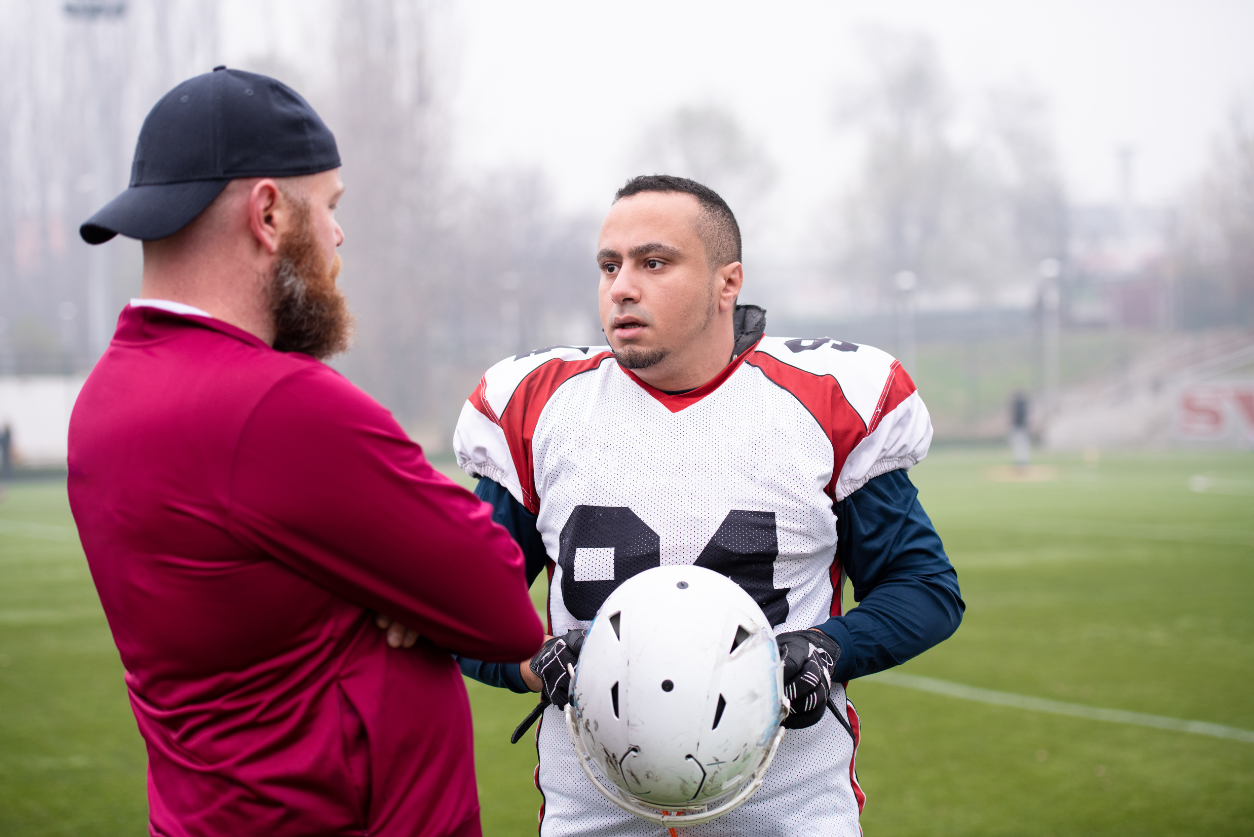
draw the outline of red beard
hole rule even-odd
[[[275,326],[274,348],[279,351],[304,353],[319,359],[325,359],[348,349],[353,335],[354,321],[345,296],[335,283],[342,263],[338,253],[329,265],[316,245],[307,204],[298,202],[295,209],[295,228],[280,241],[269,289],[270,306]]]

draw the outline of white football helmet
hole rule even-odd
[[[639,817],[666,825],[694,825],[717,818],[744,803],[759,788],[784,733],[781,723],[787,713],[778,648],[769,622],[755,601],[737,584],[717,572],[694,566],[663,566],[635,575],[616,589],[597,612],[579,656],[566,715],[568,730],[584,773],[613,804]]]

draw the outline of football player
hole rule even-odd
[[[827,338],[793,339],[764,336],[765,311],[736,303],[743,284],[740,232],[731,209],[713,190],[684,178],[646,175],[620,188],[600,230],[598,299],[607,347],[549,347],[506,359],[488,370],[463,409],[455,434],[457,462],[479,481],[476,491],[525,551],[529,580],[547,571],[549,640],[535,659],[521,665],[460,661],[467,675],[517,692],[540,691],[545,705],[537,732],[541,835],[656,835],[664,829],[616,809],[583,777],[561,716],[583,635],[601,604],[627,578],[658,565],[693,564],[715,570],[738,582],[761,606],[777,634],[791,710],[783,743],[760,791],[742,807],[716,821],[684,830],[694,835],[858,835],[863,796],[853,768],[860,722],[844,691],[848,680],[896,666],[953,634],[964,610],[954,570],[906,472],[926,455],[932,434],[928,413],[910,377],[897,361],[879,349]],[[843,613],[841,591],[848,578],[860,607]]]

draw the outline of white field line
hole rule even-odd
[[[903,687],[983,703],[1099,721],[1127,724],[1254,743],[1254,731],[1205,722],[1179,719],[1136,712],[1096,707],[974,687],[932,678],[890,671],[871,675],[869,679],[874,682]]]
[[[0,609],[0,625],[19,627],[42,625],[59,625],[104,617],[102,610],[99,606],[84,606],[56,610],[50,609]]]
[[[1254,495],[1254,480],[1247,480],[1212,477],[1204,474],[1191,476],[1188,482],[1189,489],[1196,493],[1210,493],[1243,496],[1248,495]]]
[[[42,772],[85,769],[93,766],[92,760],[85,756],[79,755],[64,757],[30,757],[7,760],[0,759],[0,773],[13,772],[5,769],[10,767],[21,770]]]
[[[0,535],[5,535],[52,541],[69,542],[78,540],[77,532],[74,527],[50,524],[45,524],[0,518]]]

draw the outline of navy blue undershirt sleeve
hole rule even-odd
[[[904,470],[894,470],[873,479],[834,506],[837,517],[838,556],[853,585],[854,598],[860,603],[846,615],[835,617],[818,626],[838,643],[842,651],[833,679],[845,681],[891,668],[904,662],[951,636],[958,627],[965,609],[955,573],[939,537],[917,499],[918,493]]]
[[[493,507],[493,520],[507,529],[523,551],[527,581],[530,586],[544,569],[547,561],[547,554],[536,524],[536,518],[503,487],[493,480],[481,478],[475,489],[475,494]],[[463,673],[468,677],[493,686],[509,689],[517,693],[531,693],[522,678],[519,663],[487,663],[462,657],[455,657]]]
[[[954,572],[932,523],[918,502],[917,491],[904,471],[898,470],[876,477],[837,505],[838,556],[853,584],[854,596],[859,606],[818,626],[841,646],[842,652],[833,676],[842,682],[887,669],[902,663],[949,637],[957,628],[965,608]],[[493,519],[507,529],[523,549],[529,585],[544,569],[548,558],[533,515],[497,482],[482,478],[474,492],[494,508]],[[463,672],[473,679],[520,693],[528,692],[517,664],[487,663],[458,657]]]

